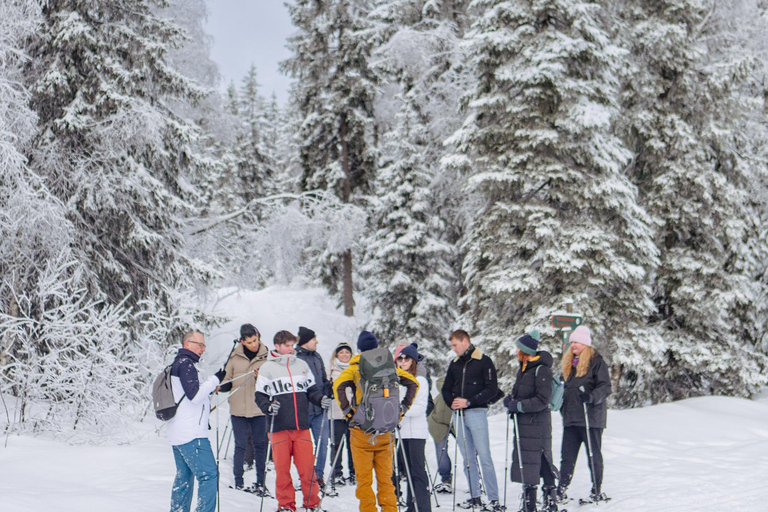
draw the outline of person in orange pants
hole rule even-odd
[[[357,481],[356,496],[359,501],[359,512],[378,512],[377,501],[382,512],[397,512],[397,502],[392,477],[394,441],[394,434],[390,432],[375,434],[367,433],[352,421],[350,427],[350,443]],[[348,366],[333,383],[334,393],[341,409],[347,419],[352,419],[354,412],[347,396],[347,388],[355,395],[355,404],[361,404],[362,397],[360,365],[361,353],[351,358]],[[392,369],[397,373],[399,385],[406,388],[406,393],[401,402],[400,408],[403,413],[411,406],[419,386],[415,378],[408,373],[395,367],[392,361]],[[362,331],[358,339],[357,346],[360,353],[378,348],[378,341],[374,335],[367,331]],[[372,491],[373,471],[376,471],[377,492]]]
[[[296,337],[288,331],[279,331],[274,338],[275,350],[269,354],[268,360],[260,369],[256,384],[255,399],[260,409],[270,416],[270,438],[276,473],[276,497],[278,501],[278,512],[296,512],[295,492],[290,474],[291,458],[299,473],[304,500],[302,507],[312,512],[320,512],[319,486],[314,476],[314,457],[308,419],[308,405],[310,401],[328,411],[333,399],[324,396],[322,390],[317,386],[312,372],[307,364],[293,355]]]

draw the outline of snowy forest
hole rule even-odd
[[[293,55],[280,66],[294,80],[288,105],[261,93],[257,68],[226,88],[221,86],[205,29],[205,0],[0,0],[0,394],[15,397],[18,406],[3,406],[13,431],[100,431],[147,414],[151,382],[187,328],[205,329],[223,320],[202,312],[200,299],[225,286],[252,289],[291,283],[325,287],[351,317],[360,303],[371,310],[368,328],[390,347],[404,339],[417,342],[435,369],[448,363],[450,330],[463,327],[497,363],[502,383],[510,384],[516,337],[531,329],[542,330],[544,346],[556,353],[560,347],[548,315],[571,299],[592,331],[596,347],[611,365],[614,407],[634,407],[702,395],[752,396],[768,383],[768,0],[291,0],[288,4],[295,31],[287,44]]]

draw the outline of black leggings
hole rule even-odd
[[[571,481],[581,445],[587,445],[586,431],[586,427],[571,426],[569,427],[564,427],[562,440],[561,461],[560,473],[561,473],[560,485],[567,487]],[[600,492],[603,475],[603,459],[601,451],[602,428],[589,428],[591,446],[593,454],[593,461],[589,461],[590,474],[594,464],[594,474],[592,475],[593,491],[597,493]]]

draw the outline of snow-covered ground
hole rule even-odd
[[[594,509],[621,512],[718,512],[733,508],[743,512],[768,512],[768,395],[752,401],[734,398],[706,397],[632,410],[609,410],[609,425],[604,435],[605,478],[604,489],[613,500],[600,506],[582,507],[571,502],[568,507],[572,511]],[[115,512],[167,510],[174,471],[173,456],[165,440],[163,424],[153,419],[134,427],[137,437],[130,444],[72,445],[48,437],[9,436],[0,450],[0,511],[27,512]],[[335,307],[335,303],[321,291],[272,288],[265,291],[227,295],[208,309],[226,313],[235,319],[210,334],[203,372],[211,372],[225,358],[242,322],[254,322],[269,343],[275,331],[285,329],[295,332],[300,324],[315,329],[321,343],[319,349],[326,357],[340,340],[353,342],[365,318],[347,319]],[[233,481],[231,465],[233,445],[221,453],[221,511],[254,511],[261,505],[257,497],[227,488]],[[498,413],[489,418],[499,485],[503,490],[506,416]],[[358,505],[352,487],[342,487],[338,497],[324,499],[323,508],[337,512],[354,512]],[[575,497],[585,496],[589,488],[589,475],[583,451],[569,494]],[[217,430],[225,448],[228,412],[225,399],[219,413],[212,413],[211,443],[216,446]],[[510,510],[518,510],[519,485],[509,483],[507,505]],[[553,451],[559,455],[561,425],[559,415],[554,415]],[[467,485],[462,475],[458,478],[458,499],[465,500]],[[438,495],[441,510],[451,509],[451,495]],[[428,443],[430,470],[435,475],[434,446]],[[274,512],[277,502],[267,499],[263,510]],[[274,489],[274,473],[268,473],[268,486]],[[246,474],[246,483],[253,482],[253,473]]]

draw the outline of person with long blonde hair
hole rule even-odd
[[[561,476],[557,491],[558,502],[563,503],[569,501],[566,490],[572,479],[577,458],[582,444],[586,445],[588,449],[589,464],[592,480],[592,488],[588,499],[581,499],[582,503],[605,501],[609,499],[601,490],[603,475],[603,461],[601,449],[602,433],[606,426],[607,410],[607,398],[611,392],[611,384],[607,365],[597,351],[593,348],[590,330],[584,325],[576,327],[569,337],[570,345],[563,355],[561,366],[565,387],[561,412],[563,419],[563,433],[561,451]],[[587,420],[590,429],[587,433]]]

